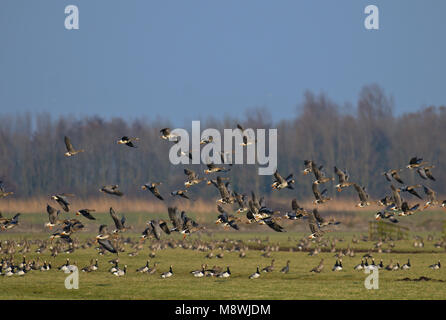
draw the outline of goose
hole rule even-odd
[[[444,200],[441,205],[441,207],[446,208],[446,200]]]
[[[429,266],[429,268],[434,269],[432,270],[437,270],[441,268],[441,264],[439,259],[438,262]]]
[[[317,223],[320,228],[325,227],[331,225],[337,225],[341,223],[333,219],[327,220],[323,218],[322,217],[319,213],[318,209],[314,208],[312,212],[313,215]]]
[[[137,269],[136,272],[142,273],[146,273],[149,269],[149,260],[147,260],[145,265]]]
[[[70,204],[67,199],[68,196],[74,196],[71,194],[67,194],[64,193],[60,194],[52,195],[51,198],[57,202],[65,212],[69,212],[69,206]]]
[[[435,166],[431,165],[433,166],[422,167],[418,168],[417,171],[417,172],[420,176],[422,178],[426,180],[431,179],[429,180],[435,181],[437,181],[436,180],[432,174],[430,170],[431,169],[435,167]]]
[[[204,272],[207,266],[207,264],[202,264],[200,269],[194,270],[189,272],[193,275],[197,274],[201,272],[203,272],[203,276],[204,274]]]
[[[19,222],[18,218],[22,214],[18,213],[14,215],[12,219],[7,219],[2,225],[1,223],[0,229],[4,231],[4,230],[8,230],[13,228],[17,226]]]
[[[397,188],[392,184],[391,186],[393,202],[394,203],[393,208],[393,210],[400,210],[401,208],[402,202],[403,202],[400,194],[401,190],[402,189]]]
[[[161,233],[163,232],[167,234],[171,234],[171,231],[164,220],[150,220],[147,224],[147,228],[143,231],[142,236],[143,239],[153,235],[157,240],[161,240]]]
[[[204,277],[205,273],[205,265],[202,265],[202,269],[201,270],[190,272],[192,273],[194,277]]]
[[[3,181],[0,180],[0,198],[3,198],[10,195],[14,194],[14,192],[6,192],[3,185]]]
[[[141,188],[144,190],[148,190],[158,199],[163,201],[164,199],[161,195],[158,189],[157,190],[157,186],[161,184],[161,182],[146,182]]]
[[[370,204],[369,200],[368,202],[369,196],[364,187],[354,183],[354,187],[358,194],[360,201],[360,202],[355,206],[360,208],[371,205]]]
[[[217,277],[222,278],[227,278],[231,276],[231,274],[229,266],[228,265],[226,271],[222,272],[218,274],[217,273]]]
[[[276,181],[271,185],[272,189],[276,189],[279,190],[286,188],[290,189],[294,189],[295,188],[291,185],[294,184],[295,180],[292,179],[293,175],[293,174],[288,175],[285,179],[281,176],[277,170],[276,170],[274,174],[275,179]]]
[[[268,266],[262,269],[262,273],[263,272],[269,273],[274,271],[274,265],[275,259],[272,259],[271,264]]]
[[[361,259],[361,263],[355,266],[354,269],[355,270],[363,270],[364,268],[364,259]]]
[[[220,176],[217,176],[216,185],[219,192],[221,196],[222,197],[216,201],[223,204],[230,204],[234,203],[235,199],[233,195],[231,195],[228,189],[229,185],[229,182],[225,184]]]
[[[233,215],[229,215],[220,205],[217,205],[217,208],[220,214],[218,217],[218,218],[215,223],[218,224],[223,224],[224,228],[227,229],[231,227],[236,230],[239,230],[239,226],[236,224],[237,218],[236,219]]]
[[[179,136],[171,133],[171,129],[169,128],[164,128],[160,130],[161,135],[162,134],[161,138],[165,140],[175,141],[179,141]]]
[[[228,172],[231,170],[230,168],[220,167],[213,163],[208,163],[207,165],[206,163],[207,169],[204,170],[204,173],[207,174],[215,173],[220,172],[224,172],[222,173]]]
[[[303,174],[306,175],[312,172],[312,165],[313,161],[311,160],[304,160],[304,164],[305,168],[303,171]]]
[[[257,266],[256,272],[250,275],[249,278],[250,279],[255,279],[259,278],[261,274],[260,274],[259,270],[259,266]]]
[[[412,157],[409,162],[409,166],[408,164],[407,167],[408,169],[412,169],[417,168],[422,166],[427,163],[422,161],[424,159],[416,157]]]
[[[130,138],[126,136],[124,136],[119,140],[116,142],[119,144],[124,144],[130,147],[137,148],[132,142],[133,141],[139,141],[139,138]]]
[[[378,205],[381,206],[389,206],[394,204],[392,196],[388,196],[388,195],[383,198],[377,201]]]
[[[93,212],[95,212],[95,210],[93,209],[82,209],[78,211],[77,210],[76,215],[81,215],[90,220],[96,220],[96,218],[90,214]]]
[[[286,212],[285,214],[285,218],[292,220],[296,220],[301,219],[305,216],[309,215],[309,213],[302,207],[298,204],[296,199],[292,199],[292,203],[291,204],[292,208],[292,212]]]
[[[239,194],[236,192],[234,192],[234,196],[237,203],[239,207],[236,212],[237,214],[241,214],[244,213],[249,210],[248,205],[247,207],[246,200],[247,198],[245,194]]]
[[[118,253],[115,247],[111,242],[109,239],[110,235],[108,232],[107,226],[102,224],[99,228],[99,235],[97,235],[95,241],[99,244],[101,248],[106,250],[112,253],[114,253],[118,254]]]
[[[161,274],[161,278],[168,278],[172,276],[173,275],[172,264],[169,269],[170,270]]]
[[[400,265],[398,261],[397,262],[395,265],[393,265],[392,271],[396,271],[400,269]]]
[[[424,199],[416,192],[416,188],[421,188],[421,185],[419,184],[416,185],[406,186],[404,186],[399,189],[403,192],[407,192],[410,193],[410,194],[415,196],[422,200]]]
[[[67,270],[68,266],[70,265],[70,261],[69,258],[67,258],[65,264],[64,264],[59,267],[58,266],[58,270],[63,271]]]
[[[407,202],[403,202],[402,205],[401,209],[402,211],[398,214],[401,216],[406,216],[411,215],[417,211],[420,205],[418,204],[415,205],[411,207],[410,208]]]
[[[402,270],[407,270],[411,268],[410,259],[408,259],[407,263],[403,264],[401,267]]]
[[[343,189],[348,187],[352,185],[353,183],[348,181],[349,177],[349,175],[345,169],[344,171],[339,169],[335,166],[334,169],[335,173],[338,177],[338,184],[334,187],[336,187],[338,192],[341,192]]]
[[[264,218],[259,221],[259,224],[265,224],[272,229],[277,232],[286,232],[286,230],[280,225],[274,221],[274,218],[270,217],[266,217],[268,218]]]
[[[398,223],[398,221],[394,216],[394,212],[389,212],[389,210],[392,210],[393,206],[390,206],[376,213],[375,218],[378,221],[382,219],[389,219],[390,222],[394,223]]]
[[[199,183],[205,179],[199,178],[198,179],[198,175],[192,170],[188,169],[184,169],[184,172],[186,176],[187,174],[187,178],[186,182],[184,182],[185,187],[188,188]]]
[[[438,204],[438,202],[436,196],[436,192],[432,189],[428,187],[423,185],[424,190],[426,195],[427,195],[428,199],[428,200],[425,205],[424,208],[425,209],[430,206],[433,205]]]
[[[118,185],[105,185],[100,188],[99,191],[107,194],[116,196],[121,197],[125,194],[118,190]]]
[[[404,184],[404,183],[399,175],[399,172],[403,171],[401,169],[397,170],[391,169],[387,171],[383,173],[383,174],[387,180],[387,181],[391,182],[393,177],[396,181],[402,184]]]
[[[124,269],[119,269],[112,273],[114,275],[120,277],[120,276],[124,276],[126,274],[127,270],[127,265],[124,265]]]
[[[333,265],[332,271],[341,271],[343,268],[342,263],[342,259],[337,259],[334,266]]]
[[[174,196],[178,196],[184,198],[188,200],[192,200],[186,195],[187,189],[185,190],[176,190],[171,192],[171,195]]]
[[[326,182],[330,181],[334,181],[334,178],[326,177],[324,172],[321,171],[323,167],[324,166],[320,166],[318,167],[314,161],[313,161],[311,165],[312,167],[312,171],[316,179],[313,183],[317,185],[318,184],[326,183]]]
[[[289,269],[290,260],[287,260],[286,264],[287,265],[283,267],[280,272],[283,273],[289,273],[290,267]]]
[[[84,152],[84,149],[76,150],[74,148],[72,144],[71,143],[70,139],[66,136],[65,135],[64,140],[67,151],[65,154],[65,156],[70,157],[79,153]]]
[[[125,226],[126,219],[124,215],[122,215],[121,219],[118,218],[113,208],[111,206],[109,212],[113,220],[116,228],[113,232],[114,233],[123,232],[129,229],[129,228]]]
[[[325,231],[320,228],[318,224],[314,215],[314,214],[309,216],[310,217],[309,222],[309,226],[311,233],[308,237],[308,239],[312,239],[322,237]]]
[[[383,262],[382,258],[381,260],[380,258],[380,262],[377,267],[379,268],[377,269],[382,269],[384,267]]]
[[[313,194],[315,198],[314,204],[321,204],[326,202],[327,201],[331,200],[331,198],[327,197],[326,198],[327,189],[324,189],[321,193],[318,187],[318,183],[314,182],[313,181],[312,188]]]
[[[152,275],[156,273],[158,264],[160,263],[156,262],[155,262],[153,267],[148,269],[147,273],[150,275]]]

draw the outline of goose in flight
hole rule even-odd
[[[421,188],[422,186],[418,184],[417,185],[405,186],[404,186],[400,188],[401,192],[407,192],[417,197],[422,200],[424,199],[417,193],[416,188]]]
[[[330,181],[332,181],[335,179],[333,178],[326,177],[324,172],[322,171],[323,167],[323,166],[318,167],[315,162],[312,162],[312,171],[316,179],[313,183],[320,184]]]
[[[14,192],[6,192],[3,185],[3,181],[0,181],[0,198],[6,197],[6,196],[14,194]]]
[[[68,196],[75,196],[72,194],[67,194],[63,193],[61,194],[57,194],[50,197],[57,202],[65,212],[69,212],[69,206],[70,204],[67,199]]]
[[[218,224],[223,224],[224,228],[227,229],[230,227],[231,227],[236,230],[239,230],[239,226],[236,223],[237,219],[232,215],[230,215],[219,205],[217,205],[217,208],[220,214],[218,217],[218,218],[215,223]]]
[[[433,205],[438,204],[438,202],[436,196],[436,192],[432,189],[428,187],[423,185],[424,190],[426,195],[427,195],[428,199],[428,200],[425,205],[424,208],[425,209],[430,206]]]
[[[422,167],[418,168],[417,171],[417,172],[420,176],[422,178],[426,180],[431,179],[429,180],[436,181],[436,180],[433,176],[430,170],[436,166],[430,165],[432,166]]]
[[[357,191],[360,201],[356,206],[361,208],[370,205],[370,204],[369,200],[368,202],[369,196],[364,187],[354,183],[355,190]]]
[[[95,210],[93,209],[82,209],[78,211],[77,210],[76,215],[81,215],[90,220],[96,220],[96,218],[90,214],[93,212],[95,212]]]
[[[126,136],[124,136],[119,140],[117,142],[118,144],[122,144],[126,145],[130,147],[136,148],[138,147],[134,145],[132,141],[139,141],[139,138],[130,138]]]
[[[393,205],[391,205],[387,207],[376,213],[375,218],[378,221],[382,219],[389,219],[390,222],[394,223],[398,223],[398,221],[394,216],[395,213],[393,211]]]
[[[305,167],[303,171],[303,174],[306,175],[312,172],[313,162],[312,160],[304,160],[304,165]]]
[[[154,196],[160,200],[164,200],[159,191],[157,187],[157,186],[161,184],[161,182],[148,182],[141,187],[144,190],[149,190]]]
[[[188,188],[199,183],[204,180],[203,178],[199,179],[197,174],[192,170],[188,169],[184,169],[185,176],[186,174],[187,176],[187,181],[183,184],[187,187],[185,188]]]
[[[349,175],[346,170],[342,170],[338,169],[335,165],[334,169],[335,173],[338,177],[338,184],[334,187],[336,187],[338,192],[341,192],[343,189],[348,187],[352,185],[353,183],[348,181],[349,177]]]
[[[162,134],[161,138],[165,140],[175,141],[179,141],[179,136],[171,133],[171,129],[169,128],[164,128],[160,130],[161,135]]]
[[[129,228],[125,226],[126,219],[124,215],[122,215],[121,219],[118,218],[113,208],[111,206],[110,208],[110,215],[112,218],[114,222],[116,229],[112,232],[114,233],[123,232],[129,229]]]
[[[116,253],[118,256],[118,252],[115,247],[109,239],[110,235],[109,233],[106,225],[101,225],[99,228],[99,233],[96,237],[96,241],[100,246],[102,248],[112,253]]]
[[[275,179],[276,181],[271,185],[272,189],[275,189],[280,190],[286,188],[293,189],[295,188],[291,185],[296,181],[293,179],[292,180],[293,174],[288,175],[285,179],[279,174],[277,170],[276,170],[274,174]]]
[[[164,220],[149,220],[151,221],[147,222],[147,226],[145,230],[143,231],[141,239],[145,239],[148,237],[154,236],[158,241],[159,239],[160,241],[162,232],[167,233],[165,234],[170,234],[171,232],[167,224]]]
[[[308,215],[308,213],[303,207],[299,206],[296,199],[293,199],[292,202],[292,212],[286,212],[285,215],[286,218],[291,220],[295,220],[302,219],[303,217]]]
[[[402,210],[399,214],[399,216],[406,216],[411,215],[417,211],[420,205],[418,204],[415,205],[411,207],[410,208],[407,202],[403,202],[402,205],[401,210]]]
[[[327,189],[324,189],[321,193],[320,190],[318,188],[318,182],[317,184],[315,180],[312,185],[312,189],[315,199],[314,204],[321,204],[326,202],[327,201],[331,200],[331,198],[327,197],[326,198]]]
[[[64,139],[67,151],[65,154],[65,156],[69,157],[74,155],[78,153],[84,152],[84,149],[76,150],[74,148],[72,144],[71,143],[70,139],[66,136],[65,135]]]
[[[5,219],[0,225],[0,229],[3,231],[11,229],[17,226],[19,222],[18,218],[22,214],[18,213],[17,214],[16,213],[12,219]]]
[[[173,196],[177,196],[190,200],[192,200],[186,195],[187,189],[185,190],[176,190],[171,192],[171,195]]]
[[[48,204],[47,205],[47,211],[49,218],[49,222],[44,225],[49,228],[51,231],[53,227],[57,225],[62,224],[62,221],[58,220],[58,218],[60,211],[52,207]]]
[[[217,179],[216,184],[221,196],[222,197],[216,201],[223,204],[230,204],[234,203],[235,199],[234,196],[232,196],[228,189],[229,185],[230,185],[229,182],[225,184],[223,182],[221,177],[217,175]]]
[[[424,160],[421,158],[416,157],[412,157],[409,162],[409,166],[408,164],[407,167],[408,169],[412,169],[417,168],[422,166],[427,163],[422,161]]]
[[[101,192],[106,193],[112,195],[119,196],[123,196],[124,194],[120,191],[118,189],[118,185],[105,185],[98,190]]]
[[[404,184],[404,183],[399,175],[399,172],[403,171],[400,169],[398,170],[392,169],[383,173],[383,174],[387,180],[387,181],[391,182],[392,180],[392,178],[398,182],[402,184]]]

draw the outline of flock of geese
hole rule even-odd
[[[221,176],[231,170],[232,165],[226,158],[226,154],[221,153],[221,163],[207,163],[203,178],[191,169],[184,169],[185,178],[184,187],[170,192],[171,196],[191,200],[189,194],[191,189],[200,183],[215,187],[219,195],[216,201],[217,218],[214,223],[222,225],[224,229],[240,230],[239,223],[266,225],[277,233],[286,231],[280,223],[283,219],[295,221],[300,220],[307,221],[310,232],[306,240],[321,238],[327,232],[333,231],[332,227],[341,223],[331,218],[322,217],[317,206],[331,200],[324,185],[336,179],[325,174],[324,167],[311,160],[304,160],[303,175],[313,174],[312,191],[314,198],[314,208],[309,210],[299,205],[296,198],[291,200],[291,211],[283,212],[267,207],[264,197],[259,197],[252,191],[250,197],[243,193],[233,190],[228,177]],[[397,218],[412,215],[434,206],[446,207],[446,200],[441,203],[437,200],[436,193],[433,189],[423,184],[406,185],[400,174],[403,170],[415,170],[422,180],[436,181],[431,170],[435,167],[417,157],[412,157],[404,169],[391,169],[383,173],[384,178],[390,183],[389,193],[376,203],[383,207],[375,216],[376,220],[387,219],[394,223],[399,222]],[[159,242],[163,236],[177,232],[183,235],[183,239],[189,235],[206,229],[176,207],[168,206],[168,219],[153,219],[148,221],[139,241],[140,245],[147,239],[156,238]],[[72,219],[62,219],[61,209],[67,213],[71,210],[70,198],[73,194],[61,193],[52,195],[51,199],[59,205],[60,210],[47,203],[48,222],[44,225],[50,229],[57,228],[50,236],[51,244],[54,239],[60,239],[70,246],[68,251],[74,248],[73,234],[84,229],[84,222],[76,218]],[[109,213],[115,228],[110,228],[106,225],[100,225],[98,234],[95,238],[95,244],[99,245],[100,253],[108,252],[118,255],[120,251],[119,244],[122,240],[122,233],[133,228],[126,224],[125,216],[119,217],[111,206]],[[335,187],[339,193],[353,185],[360,200],[355,206],[362,209],[372,204],[365,187],[351,181],[347,170],[341,170],[335,166],[334,171],[338,181]],[[42,266],[24,259],[21,264],[15,264],[9,259],[3,258],[0,264],[0,272],[4,275],[18,274],[22,275],[28,271],[38,268],[42,271],[51,269],[51,265],[45,261]],[[276,169],[271,189],[277,191],[294,189],[295,180],[292,172],[284,178]],[[207,265],[203,265],[200,269],[190,272],[196,277],[213,276],[226,278],[232,276],[229,266],[225,269],[206,269]],[[150,181],[140,187],[144,190],[148,190],[157,200],[166,201],[160,190],[163,181]],[[6,231],[19,225],[19,212],[11,218],[5,218],[0,214],[0,230]],[[108,195],[119,197],[125,196],[118,185],[105,185],[98,190]],[[65,137],[66,152],[64,156],[72,157],[86,150],[74,148],[69,138]],[[169,128],[160,129],[162,139],[175,143],[179,142],[179,137],[172,134]],[[96,220],[93,209],[83,208],[76,211],[76,216],[81,216],[87,220]],[[137,148],[138,139],[125,136],[116,142],[131,148]],[[113,265],[109,272],[117,276],[124,276],[128,268],[119,269],[118,258],[111,261]],[[363,260],[354,269],[359,270],[366,268],[383,268],[382,261],[376,266],[373,259],[370,265],[367,259]],[[272,272],[274,268],[274,259],[271,265],[260,270],[260,266],[249,278],[254,279],[260,277],[261,272]],[[255,142],[244,131],[243,126],[237,125],[243,136],[243,147]],[[157,266],[150,267],[148,262],[136,271],[154,274]],[[85,267],[81,271],[90,272],[98,269],[97,259]],[[0,199],[14,193],[7,191],[0,180]],[[392,270],[410,268],[410,260],[401,267],[397,264],[389,263]],[[65,265],[59,267],[60,270],[70,272],[73,268],[68,259]],[[342,270],[342,259],[338,258],[332,270],[337,271]],[[168,278],[174,275],[172,265],[169,270],[161,274],[161,278]],[[412,199],[403,199],[405,193],[425,203],[410,203]],[[201,139],[200,145],[212,144],[213,138]],[[321,272],[324,260],[310,272]],[[290,270],[289,262],[280,270],[286,274]],[[437,269],[441,266],[439,261],[431,269]],[[422,197],[417,190],[423,190],[426,197]],[[214,174],[219,174],[214,178],[206,178]],[[191,150],[187,155],[192,158]]]

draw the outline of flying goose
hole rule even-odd
[[[390,222],[394,223],[398,223],[398,221],[394,216],[394,212],[392,212],[393,205],[391,205],[380,211],[375,215],[375,219],[379,221],[379,220],[384,219],[389,219]]]
[[[401,209],[402,211],[398,214],[401,216],[406,216],[411,215],[416,212],[420,205],[418,204],[414,205],[413,207],[409,207],[408,203],[407,202],[403,202]]]
[[[436,180],[433,176],[430,170],[431,169],[435,167],[436,166],[430,165],[432,166],[422,167],[418,168],[417,171],[421,178],[425,179],[426,180],[430,179],[431,180],[436,181]]]
[[[312,162],[312,171],[316,179],[313,183],[316,184],[321,184],[329,181],[333,181],[335,179],[333,178],[326,177],[323,171],[321,171],[323,167],[324,166],[320,166],[318,167],[315,162]]]
[[[312,239],[320,237],[324,234],[324,231],[320,229],[319,225],[318,224],[314,215],[310,215],[309,218],[309,226],[311,233],[308,237],[308,239]]]
[[[312,213],[320,229],[321,228],[322,228],[329,225],[337,225],[341,223],[333,219],[327,220],[323,218],[322,217],[319,213],[318,209],[316,208],[314,208]]]
[[[250,275],[249,278],[250,279],[255,279],[260,277],[260,275],[259,266],[257,266],[256,272]]]
[[[6,192],[3,185],[3,181],[0,180],[0,198],[6,197],[6,196],[14,194],[14,192]]]
[[[403,202],[401,197],[400,192],[401,190],[396,188],[392,183],[391,187],[392,191],[392,195],[394,204],[394,210],[400,210]]]
[[[311,160],[304,160],[304,164],[305,168],[303,171],[303,174],[306,175],[307,175],[307,174],[312,172],[312,165],[313,161]]]
[[[49,219],[49,222],[44,225],[49,228],[51,231],[53,227],[62,223],[62,221],[58,220],[58,216],[60,212],[61,211],[57,210],[49,205],[48,203],[47,206],[47,211]]]
[[[102,248],[112,253],[116,253],[118,256],[118,252],[114,246],[109,239],[110,235],[109,233],[106,225],[101,225],[99,228],[99,233],[96,237],[96,241],[100,246]]]
[[[184,172],[187,176],[187,181],[183,184],[187,187],[185,188],[188,188],[199,183],[205,179],[199,179],[197,174],[192,170],[186,169],[184,169]]]
[[[100,188],[99,191],[105,193],[112,195],[119,196],[123,196],[124,194],[120,191],[118,189],[118,185],[105,185]]]
[[[90,220],[96,220],[96,218],[90,214],[93,212],[95,212],[95,210],[93,209],[82,209],[78,211],[77,210],[76,215],[81,215]]]
[[[417,197],[422,200],[424,199],[417,193],[416,188],[421,188],[422,186],[418,184],[417,185],[405,186],[404,186],[400,188],[401,192],[407,192]]]
[[[277,170],[276,170],[274,174],[275,179],[276,181],[271,185],[272,189],[275,189],[280,190],[286,188],[290,189],[294,189],[295,188],[291,185],[296,181],[293,179],[292,180],[293,174],[289,174],[285,179],[279,174]]]
[[[426,195],[427,195],[428,199],[428,200],[425,205],[424,208],[425,209],[430,206],[433,205],[438,204],[438,202],[436,196],[436,192],[432,189],[428,187],[423,185],[424,190]]]
[[[234,192],[234,197],[239,207],[236,212],[238,214],[243,213],[249,210],[249,209],[246,203],[247,196],[244,194],[239,194],[236,192]]]
[[[17,226],[19,222],[18,219],[18,218],[20,215],[20,213],[16,213],[12,219],[8,219],[0,225],[0,229],[4,231],[4,230],[8,230],[13,228]]]
[[[190,200],[192,200],[186,195],[187,189],[185,190],[176,190],[171,192],[171,195],[173,196],[177,196]]]
[[[70,204],[67,199],[68,196],[73,196],[75,195],[62,193],[63,194],[59,194],[53,195],[50,197],[57,202],[65,212],[69,212],[69,206]]]
[[[218,224],[222,223],[226,229],[230,227],[231,227],[236,230],[239,230],[239,228],[237,224],[236,223],[236,219],[233,215],[229,215],[220,205],[217,205],[217,208],[220,214],[218,217],[218,218],[215,223]]]
[[[399,172],[403,171],[401,169],[397,170],[393,169],[391,169],[387,171],[383,173],[383,174],[387,180],[387,181],[391,182],[393,177],[396,181],[402,184],[404,184],[404,183],[399,175]]]
[[[152,235],[158,240],[160,240],[162,231],[163,232],[167,234],[170,234],[171,232],[167,224],[164,220],[151,220],[147,223],[147,227],[143,232],[143,237],[145,238],[150,235]]]
[[[424,159],[416,157],[412,157],[409,162],[409,165],[407,165],[407,168],[412,169],[417,168],[427,163],[422,161]]]
[[[139,141],[139,138],[130,138],[126,136],[124,136],[119,140],[116,142],[119,144],[124,144],[130,147],[137,148],[132,142],[133,141]]]
[[[286,218],[292,220],[296,220],[301,219],[309,214],[303,207],[299,206],[296,199],[293,199],[292,202],[292,212],[286,212],[285,215]]]
[[[78,153],[84,152],[84,149],[76,150],[74,148],[71,143],[69,138],[66,136],[65,135],[64,139],[67,151],[65,154],[65,156],[69,157],[74,155]]]
[[[171,132],[170,128],[164,128],[160,130],[161,135],[162,134],[161,138],[165,140],[176,141],[180,140],[179,139],[179,136],[171,133]]]
[[[369,206],[370,204],[369,200],[368,202],[369,196],[364,187],[354,183],[355,190],[357,191],[360,201],[356,206],[357,207],[361,207]]]
[[[264,218],[259,221],[259,224],[265,224],[275,231],[278,232],[286,232],[286,230],[281,226],[277,223],[275,222],[273,217],[266,217],[268,218]]]
[[[325,196],[327,192],[327,189],[324,189],[321,193],[318,188],[318,182],[317,184],[315,180],[312,185],[312,189],[315,199],[313,203],[316,204],[321,204],[326,202],[327,201],[331,200],[331,198]]]
[[[338,184],[334,187],[336,187],[338,192],[341,192],[343,189],[348,187],[352,185],[353,183],[348,181],[349,177],[349,175],[346,170],[343,171],[339,169],[335,166],[334,169],[335,173],[338,177]]]
[[[157,186],[161,184],[161,182],[148,182],[141,187],[144,190],[148,190],[157,198],[161,200],[164,200],[162,196],[160,194],[158,188],[157,190]]]
[[[234,196],[231,195],[228,189],[229,185],[229,182],[225,184],[223,182],[220,176],[217,176],[217,182],[216,180],[217,187],[220,193],[221,197],[221,198],[216,201],[223,204],[230,204],[234,203],[235,199]]]
[[[123,232],[129,229],[125,225],[126,219],[124,215],[122,215],[121,219],[118,218],[115,212],[111,206],[109,211],[112,218],[116,227],[116,229],[112,233]]]

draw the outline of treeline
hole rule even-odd
[[[404,168],[411,157],[418,156],[435,165],[433,172],[437,182],[423,180],[414,172],[406,169],[400,174],[407,184],[424,183],[430,186],[440,194],[446,194],[444,181],[446,177],[446,107],[428,107],[414,113],[406,113],[396,116],[393,112],[393,102],[376,84],[362,88],[356,105],[339,106],[323,94],[317,95],[307,92],[302,103],[291,117],[278,123],[273,123],[267,109],[250,109],[243,119],[224,115],[219,119],[208,119],[201,122],[201,130],[208,128],[235,128],[238,122],[246,128],[278,128],[278,170],[284,177],[293,172],[296,179],[295,190],[272,191],[270,186],[272,182],[272,176],[258,176],[256,165],[234,165],[230,172],[224,175],[229,177],[235,190],[248,193],[252,190],[262,194],[301,199],[312,199],[311,184],[313,178],[302,174],[304,159],[311,159],[324,166],[327,176],[334,176],[333,166],[348,170],[352,180],[366,186],[372,198],[378,198],[389,192],[390,188],[382,173],[389,168]],[[98,190],[101,185],[118,184],[125,194],[130,196],[150,197],[139,187],[147,181],[163,181],[160,192],[168,199],[170,191],[184,187],[185,176],[182,169],[189,167],[203,177],[204,165],[175,166],[169,163],[170,142],[160,139],[160,128],[173,127],[169,121],[157,119],[141,119],[130,122],[118,118],[107,120],[100,117],[73,118],[65,117],[54,119],[48,114],[0,115],[0,177],[7,189],[15,192],[14,197],[35,197],[64,192],[84,197],[95,197],[101,195]],[[217,189],[203,183],[190,189],[190,196],[194,198],[218,196]],[[65,135],[70,137],[75,148],[83,148],[85,152],[69,158],[64,156],[65,149],[64,140]],[[133,149],[116,143],[123,136],[138,137],[137,148]],[[335,196],[334,184],[327,184],[330,194],[336,197],[356,197],[353,189]]]

